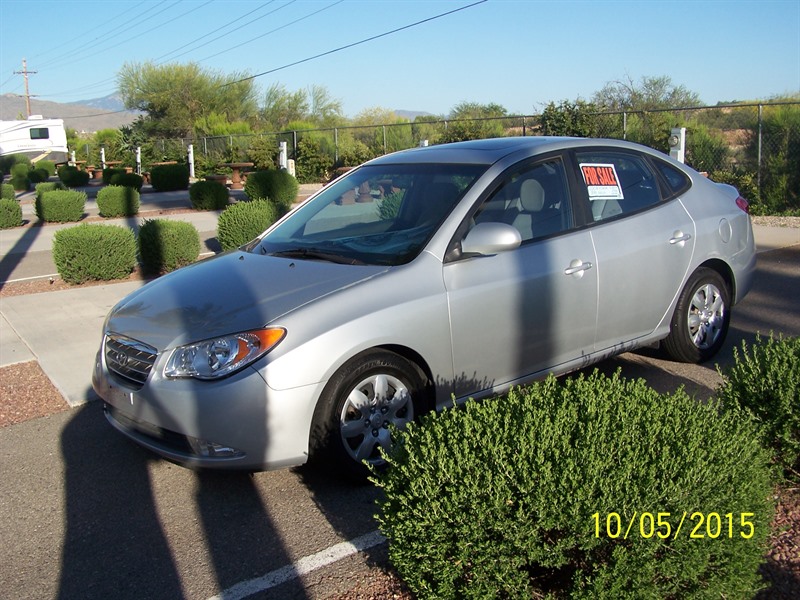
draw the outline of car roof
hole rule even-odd
[[[525,136],[482,139],[443,144],[400,151],[374,159],[369,164],[380,165],[412,163],[450,163],[490,165],[512,154],[531,155],[567,148],[593,146],[606,146],[630,148],[647,151],[643,146],[625,141],[610,139],[539,136]]]

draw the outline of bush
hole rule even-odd
[[[114,174],[110,179],[110,185],[133,188],[138,192],[140,192],[144,181],[143,177],[134,173],[127,173],[126,172]]]
[[[390,468],[375,481],[386,491],[378,521],[390,543],[389,558],[418,598],[559,597],[750,597],[762,586],[757,570],[761,563],[772,514],[767,452],[758,444],[753,424],[743,412],[720,412],[717,405],[697,402],[682,390],[663,396],[639,382],[595,374],[559,382],[554,377],[508,396],[428,415],[402,431],[389,459]],[[689,538],[696,526],[704,539]]]
[[[255,200],[250,202],[241,202],[231,206],[221,213],[218,219],[217,238],[223,250],[228,250],[239,247],[257,237],[277,220],[277,208],[266,200]]]
[[[16,198],[16,194],[13,186],[10,184],[3,183],[1,187],[2,191],[0,195],[1,199],[10,199],[12,200]]]
[[[172,191],[189,189],[189,168],[185,165],[177,164],[175,165],[162,165],[154,166],[150,172],[150,179],[152,187],[159,191]]]
[[[122,186],[107,186],[98,191],[97,198],[97,205],[99,210],[99,214],[104,217],[128,217],[138,214],[140,206],[140,194],[136,189]]]
[[[41,221],[48,222],[72,222],[79,221],[83,216],[85,204],[87,196],[84,192],[69,190],[55,190],[44,192],[35,202],[35,211],[37,216]]]
[[[774,454],[774,462],[782,468],[788,479],[800,480],[800,338],[771,337],[764,341],[757,335],[756,343],[749,348],[743,340],[741,350],[734,348],[734,365],[722,373],[724,380],[717,393],[724,406],[735,409],[741,407],[753,414],[759,426],[762,441]]]
[[[162,219],[145,220],[139,232],[139,251],[143,268],[147,273],[158,274],[169,272],[196,261],[200,251],[200,241],[199,234],[194,226],[187,222]]]
[[[88,172],[79,170],[77,167],[66,165],[58,168],[58,177],[66,186],[71,188],[85,186],[89,183],[90,176]]]
[[[59,182],[46,182],[38,183],[35,187],[35,195],[37,200],[40,200],[44,193],[57,190],[67,190],[66,186],[62,182],[58,181]]]
[[[5,175],[10,174],[12,166],[18,164],[25,164],[29,170],[31,163],[30,158],[23,154],[13,154],[0,157],[0,170],[4,176]]]
[[[111,180],[113,176],[121,174],[125,174],[125,170],[122,168],[108,167],[102,170],[102,182],[105,186],[111,184]]]
[[[189,191],[190,200],[194,208],[200,210],[221,210],[227,208],[229,201],[229,193],[227,187],[218,181],[198,181],[190,186]]]
[[[3,197],[0,201],[0,229],[4,229],[8,228],[17,227],[22,225],[22,211],[20,205],[16,200]]]
[[[76,284],[91,280],[105,281],[127,277],[136,267],[136,243],[134,234],[130,229],[113,225],[91,224],[82,224],[77,226],[61,230],[55,233],[53,244],[53,258],[60,276],[69,283]]]
[[[285,170],[268,170],[266,171],[257,171],[248,175],[245,185],[245,193],[251,200],[262,199],[268,200],[275,204],[281,216],[287,212],[296,199],[299,188],[297,180]]]
[[[30,188],[31,183],[28,176],[29,172],[29,165],[22,163],[17,163],[11,166],[10,176],[10,183],[13,187],[15,191],[27,192]]]
[[[40,168],[29,170],[28,174],[28,178],[32,184],[36,184],[48,181],[49,173],[44,169]]]
[[[36,163],[37,168],[45,170],[47,173],[48,178],[56,175],[56,170],[55,163],[49,160],[41,160]]]

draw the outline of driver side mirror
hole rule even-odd
[[[462,256],[479,255],[490,255],[518,248],[522,241],[520,231],[508,224],[496,222],[485,222],[475,225],[468,233],[461,245]]]

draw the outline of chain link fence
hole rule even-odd
[[[589,137],[625,139],[668,153],[670,131],[676,127],[686,127],[686,163],[717,181],[734,184],[748,198],[757,214],[800,213],[800,102],[783,102],[705,107],[595,113],[589,115]],[[198,175],[224,170],[224,163],[246,161],[254,163],[254,168],[266,168],[277,163],[278,142],[286,142],[290,158],[294,161],[297,177],[302,182],[325,182],[341,169],[354,166],[379,155],[423,145],[493,137],[542,135],[542,120],[540,114],[494,118],[447,120],[419,117],[413,122],[254,134],[206,137],[193,140],[153,140],[148,155],[157,160],[184,158],[189,144],[193,144]]]

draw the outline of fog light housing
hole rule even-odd
[[[244,452],[231,447],[200,439],[189,436],[186,436],[187,442],[195,455],[205,458],[236,458],[245,456]]]

